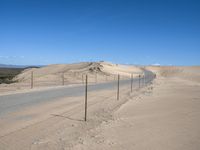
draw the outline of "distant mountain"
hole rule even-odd
[[[0,64],[0,68],[39,68],[43,66],[41,65],[36,65],[32,66],[26,65],[10,65],[4,64]]]

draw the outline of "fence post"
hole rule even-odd
[[[133,90],[133,74],[131,74],[131,93]]]
[[[97,73],[96,71],[95,77],[95,81],[97,84]]]
[[[63,82],[65,82],[64,79],[64,73],[63,71],[62,78],[62,85],[66,84]]]
[[[145,82],[145,73],[143,77],[143,81],[144,87],[146,83]]]
[[[120,75],[118,73],[118,81],[117,94],[117,100],[119,100],[119,87]]]
[[[82,82],[84,85],[84,77],[82,73]]]
[[[139,75],[139,89],[140,87],[140,79],[141,75]]]
[[[33,87],[33,71],[31,71],[31,90]]]
[[[87,121],[87,92],[88,88],[87,90],[88,86],[87,88],[88,84],[88,76],[86,74],[85,87],[85,116],[84,120]]]

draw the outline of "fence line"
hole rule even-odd
[[[116,75],[114,75],[114,81],[113,83],[117,83],[117,100],[121,99],[120,98],[120,85],[127,85],[127,83],[128,83],[130,90],[130,92],[133,92],[133,85],[134,77],[133,79],[133,74],[132,72],[128,78],[124,78],[120,76],[120,74],[117,75],[117,82],[116,79]],[[156,78],[156,74],[152,74],[146,75],[147,74],[141,75],[141,73],[138,77],[138,81],[134,82],[138,84],[135,85],[139,87],[139,89],[143,86],[147,85],[150,82],[155,78]],[[82,74],[80,79],[82,79],[82,84],[85,84],[85,108],[84,117],[84,121],[87,121],[87,113],[88,105],[87,107],[88,101],[88,74]],[[35,72],[31,71],[31,89],[33,89],[34,85],[34,73]],[[64,87],[65,83],[65,74],[63,71],[61,78],[62,76],[62,84]],[[97,76],[97,72],[94,77],[96,84],[98,81]],[[105,77],[107,82],[108,81],[107,76],[108,78],[107,74]],[[126,81],[124,82],[120,82],[120,78],[122,81]],[[109,82],[111,83],[113,82]]]
[[[32,71],[30,73],[30,80],[29,78],[30,87],[31,89],[40,86],[46,86],[63,85],[63,87],[66,83],[66,74],[63,72],[62,72],[60,77],[61,81],[59,85],[59,79],[53,78],[56,80],[48,80],[48,78],[47,78],[43,80],[42,78],[38,78],[39,76],[34,73],[36,72]],[[91,76],[94,76],[90,78],[90,76],[86,75],[88,76],[88,83],[104,83],[108,82],[117,81],[118,83],[118,77],[119,75],[114,75],[110,76],[104,75],[98,77],[98,74],[96,73]],[[147,77],[145,74],[143,75],[140,74],[138,77],[139,78],[138,83],[139,81],[139,88],[146,85],[151,79],[147,78],[151,75],[150,73]],[[73,81],[66,84],[75,84],[73,83],[81,84],[79,83],[85,84],[85,78],[86,74],[80,74],[79,78],[76,80],[71,80]],[[134,77],[132,72],[129,77],[125,77],[120,75],[120,81],[121,80],[127,80],[129,79],[131,81],[130,86],[131,90],[130,88],[131,93],[133,90],[133,79]],[[154,74],[150,77],[152,78],[156,78],[156,75]],[[74,73],[74,77],[77,77],[76,73],[75,75]],[[95,80],[89,80],[90,79],[94,78],[93,79]]]
[[[86,74],[85,85],[85,115],[84,120],[87,121],[87,110],[88,106],[87,108],[88,93],[88,77]],[[148,80],[144,79],[147,77],[144,75],[143,75],[142,79],[140,74],[138,77],[139,83],[138,82],[139,86],[139,90],[141,87],[141,78],[142,80],[143,86],[147,85],[146,84],[146,82],[148,82],[154,79],[155,77],[156,79],[156,75],[155,74],[152,78],[151,76],[147,78],[149,79]],[[120,76],[118,73],[117,80],[117,100],[119,100],[120,96]],[[131,74],[131,93],[133,90],[133,74]]]

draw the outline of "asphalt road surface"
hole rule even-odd
[[[35,105],[56,100],[60,98],[66,97],[79,96],[84,95],[85,90],[85,86],[83,85],[79,85],[81,86],[70,87],[64,86],[60,88],[50,89],[49,89],[42,91],[33,91],[25,93],[19,93],[7,95],[0,96],[0,118],[7,114],[8,113],[14,112],[20,109],[20,110],[26,107]],[[117,81],[111,81],[113,82],[100,83],[98,84],[88,85],[88,92],[92,91],[96,91],[108,89],[113,89],[117,88]],[[141,85],[144,85],[144,81],[146,84],[151,82],[154,78],[154,74],[152,72],[146,71],[145,72],[145,79],[141,77],[140,81]],[[123,79],[125,80],[120,80],[120,86],[130,85],[131,84],[130,79]],[[133,87],[138,87],[139,83],[139,78],[134,78],[133,81]]]

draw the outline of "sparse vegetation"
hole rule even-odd
[[[17,82],[17,80],[13,80],[13,78],[22,72],[23,70],[31,68],[41,68],[38,66],[27,66],[29,67],[21,68],[12,68],[0,67],[0,84],[4,83],[8,84],[12,83]]]
[[[13,78],[24,70],[24,68],[0,68],[0,84],[4,83],[9,84],[15,82],[17,82],[13,80]]]

